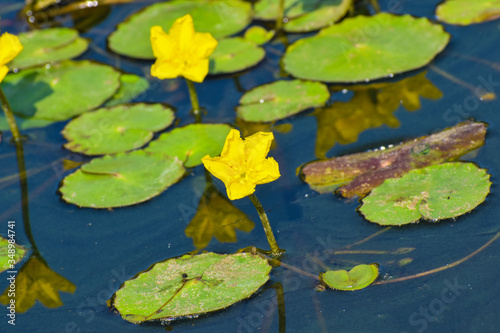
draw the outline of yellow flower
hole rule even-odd
[[[0,38],[0,83],[4,79],[7,74],[9,70],[6,64],[13,60],[18,54],[22,51],[23,47],[20,42],[18,37],[14,35],[8,33],[4,33]]]
[[[280,177],[278,163],[272,158],[266,158],[273,140],[273,136],[272,132],[258,132],[242,141],[239,130],[232,129],[227,137],[220,157],[211,158],[208,154],[201,159],[206,168],[216,177],[223,181],[226,187],[229,199],[233,200],[242,198],[251,194],[255,191],[255,186],[273,181]]]
[[[151,75],[160,79],[167,79],[182,76],[192,81],[198,82],[202,82],[208,73],[209,65],[208,57],[210,56],[217,46],[217,42],[210,33],[199,33],[195,32],[192,17],[188,14],[175,21],[170,29],[168,34],[163,31],[162,27],[154,25],[151,29],[151,42],[154,55],[157,59],[155,63],[151,68]]]

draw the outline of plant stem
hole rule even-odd
[[[188,87],[191,103],[195,117],[197,123],[201,123],[201,113],[200,109],[197,95],[194,84],[190,79],[185,78]]]
[[[377,0],[370,0],[370,2],[372,6],[376,13],[380,13],[380,7]]]
[[[251,194],[249,197],[252,202],[257,210],[266,234],[269,244],[271,248],[272,256],[277,258],[281,255],[283,251],[279,249],[274,235],[272,230],[267,216],[262,205],[255,195],[256,194]]]
[[[284,8],[285,10],[284,2],[286,1],[282,0],[279,0],[278,8],[278,12],[276,21],[275,28],[277,31],[282,29],[284,17]]]
[[[16,146],[17,146],[17,142],[21,142],[21,136],[18,128],[16,123],[14,115],[11,109],[7,99],[3,92],[1,88],[0,89],[0,102],[7,120],[10,129],[13,136],[14,141],[16,142]]]

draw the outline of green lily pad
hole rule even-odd
[[[159,3],[147,7],[142,11],[131,16],[124,22],[118,25],[118,29],[109,36],[109,47],[116,53],[136,58],[149,59],[154,58],[150,42],[150,27],[157,25],[161,26],[165,31],[169,30],[175,20],[189,13],[193,18],[195,30],[199,32],[210,32],[214,38],[219,39],[236,33],[244,29],[251,22],[251,4],[238,0],[220,0],[216,1],[206,0],[175,0],[167,2]]]
[[[206,155],[215,156],[221,152],[228,134],[231,129],[230,125],[222,124],[192,124],[184,127],[176,128],[169,132],[161,134],[159,138],[151,142],[145,151],[152,152],[160,152],[170,156],[176,156],[183,162],[186,167],[193,167],[201,164],[201,158]]]
[[[285,0],[285,9],[284,16],[286,19],[286,24],[283,25],[283,29],[288,32],[306,32],[316,30],[328,26],[341,19],[348,11],[352,4],[352,0],[325,0],[321,1],[315,0]],[[278,11],[278,5],[279,1],[273,0],[259,0],[254,7],[256,12],[255,17],[262,20],[276,20]]]
[[[172,110],[160,104],[140,104],[120,105],[110,108],[103,108],[96,111],[83,114],[69,122],[61,133],[69,142],[63,146],[72,151],[89,155],[95,155],[112,154],[132,150],[140,147],[144,145],[152,139],[154,132],[162,130],[169,126],[174,121],[174,114]]]
[[[176,158],[159,153],[148,153],[140,150],[129,153],[121,153],[113,156],[109,155],[94,159],[90,162],[83,165],[80,169],[64,178],[60,191],[65,201],[81,207],[103,208],[127,206],[148,200],[158,195],[180,179],[183,175],[185,170],[180,161]]]
[[[149,82],[143,77],[132,74],[122,74],[120,78],[121,85],[117,92],[106,102],[104,106],[109,107],[129,102],[140,95],[144,92],[149,88]]]
[[[451,24],[458,25],[468,25],[493,20],[500,17],[500,1],[496,0],[477,0],[473,1],[465,0],[447,0],[438,6],[436,10],[436,15],[440,21]]]
[[[5,94],[13,111],[20,116],[27,118],[34,118],[57,121],[65,120],[99,106],[113,95],[120,86],[120,73],[109,66],[87,61],[67,61],[51,66],[48,70],[44,67],[23,70],[18,73],[7,75],[0,85]]]
[[[415,69],[426,65],[447,45],[450,35],[444,31],[442,26],[432,23],[426,18],[414,18],[408,15],[396,16],[384,12],[370,17],[362,16],[346,19],[340,23],[324,29],[315,36],[299,40],[288,47],[283,60],[285,70],[298,78],[331,82],[357,82],[392,76],[395,74]]]
[[[237,115],[242,119],[246,121],[259,122],[259,121],[266,122],[285,118],[312,107],[316,107],[324,105],[331,96],[326,85],[318,82],[311,82],[296,80],[290,81],[279,81],[257,87],[249,91],[242,96],[240,100],[241,105],[237,107]]]
[[[244,39],[251,41],[258,45],[262,45],[266,43],[273,38],[275,34],[274,30],[269,31],[264,28],[260,26],[253,26],[251,27],[245,31],[244,35]]]
[[[9,244],[9,240],[0,236],[0,273],[7,270],[13,270],[15,269],[14,265],[22,259],[26,254],[27,250],[23,247],[19,245],[15,244]],[[12,229],[6,229],[11,231],[11,234],[14,235],[13,238],[8,238],[16,240],[15,234],[16,233],[12,234]]]
[[[59,61],[77,57],[87,50],[89,42],[85,39],[78,36],[78,31],[68,28],[50,28],[48,29],[36,30],[19,34],[18,36],[23,47],[22,52],[12,61],[8,64],[9,68],[24,68],[36,66],[48,63],[55,61]]]
[[[320,275],[320,279],[333,289],[348,291],[350,291],[362,289],[368,286],[375,281],[379,274],[378,265],[374,264],[367,265],[363,264],[361,265],[357,265],[348,272],[345,270],[328,271]]]
[[[185,255],[178,258],[174,258],[155,264],[152,268],[125,282],[123,286],[116,292],[112,300],[112,304],[126,321],[137,323],[153,320],[165,319],[169,320],[184,316],[201,314],[223,309],[239,301],[247,298],[257,291],[268,280],[271,267],[266,260],[259,256],[248,253],[242,253],[226,255],[211,253],[205,253],[197,255]]]
[[[253,66],[260,62],[265,56],[265,51],[255,43],[236,36],[235,38],[229,38],[220,40],[218,46],[209,58],[209,74],[218,74],[238,72]]]
[[[363,205],[359,210],[369,221],[384,225],[401,225],[416,222],[422,217],[435,222],[442,219],[457,217],[470,211],[484,201],[489,192],[491,183],[487,172],[471,163],[460,163],[456,162],[443,164],[412,170],[400,178],[386,179],[383,184],[373,189],[369,195],[363,199]]]

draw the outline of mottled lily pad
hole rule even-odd
[[[175,20],[189,13],[193,18],[195,30],[199,32],[210,32],[214,38],[219,39],[236,33],[244,29],[251,22],[251,4],[238,0],[220,0],[216,1],[206,0],[176,0],[154,4],[147,7],[142,11],[131,16],[124,22],[118,25],[118,29],[109,36],[109,47],[116,53],[136,58],[149,59],[154,58],[150,42],[150,28],[155,25],[161,26],[165,31],[169,30]]]
[[[290,81],[279,81],[257,87],[246,93],[240,99],[240,105],[237,109],[237,113],[240,118],[246,121],[258,122],[261,121],[266,122],[285,118],[304,110],[313,107],[323,106],[329,98],[330,94],[326,85],[318,82],[309,82],[296,80]]]
[[[292,32],[304,32],[316,30],[326,26],[330,25],[339,20],[346,14],[352,4],[352,0],[325,0],[321,1],[315,0],[285,0],[285,8],[284,15],[286,22],[283,27],[285,31]],[[260,0],[255,5],[255,17],[264,20],[276,20],[278,11],[278,5],[279,1],[273,0]]]
[[[36,66],[48,63],[55,61],[59,61],[76,57],[86,51],[88,47],[88,41],[78,36],[78,31],[68,28],[50,28],[48,29],[35,30],[26,33],[22,33],[18,35],[23,48],[22,52],[12,61],[8,64],[9,68],[24,68]]]
[[[169,126],[174,121],[174,114],[172,110],[160,104],[140,104],[120,105],[110,108],[103,108],[96,111],[83,114],[69,122],[61,133],[69,142],[63,146],[72,151],[89,155],[95,155],[112,154],[135,149],[144,145],[152,139],[154,132],[162,130]]]
[[[27,118],[34,118],[57,121],[65,120],[101,105],[114,94],[120,85],[120,73],[109,66],[87,61],[74,62],[70,61],[64,61],[49,68],[41,67],[23,70],[18,73],[7,75],[0,85],[5,94],[13,111],[20,116]]]
[[[161,134],[159,138],[151,142],[145,150],[151,152],[161,152],[168,155],[177,157],[182,161],[186,167],[193,167],[201,164],[201,158],[206,155],[215,156],[219,154],[223,147],[227,136],[231,128],[228,124],[192,124],[184,127],[176,128],[169,132]]]
[[[209,74],[218,74],[238,72],[253,66],[260,62],[265,57],[265,51],[255,43],[239,37],[229,38],[220,40],[216,49],[209,58]]]
[[[14,243],[9,246],[9,240],[0,236],[0,273],[7,270],[15,270],[15,264],[21,260],[26,254],[27,250],[23,247]],[[7,228],[6,230],[11,230],[11,234],[15,236],[8,239],[16,239],[15,234],[16,233],[12,233],[12,230]],[[3,224],[6,226],[8,224]]]
[[[436,221],[459,216],[472,210],[485,200],[490,188],[489,173],[471,163],[462,163],[456,162],[442,164],[420,169],[412,170],[402,177],[385,180],[383,184],[373,190],[368,196],[363,199],[363,205],[359,210],[369,221],[384,225],[401,225],[419,221],[422,217],[428,220]]]
[[[108,155],[101,158],[97,158],[88,163],[83,165],[80,169],[64,178],[60,191],[64,200],[81,207],[104,208],[125,206],[143,202],[158,195],[180,179],[183,175],[185,170],[180,161],[176,158],[159,153],[148,153],[140,150],[129,153],[123,153],[112,156]]]
[[[258,45],[262,45],[266,43],[273,38],[275,34],[274,30],[269,31],[264,28],[260,26],[253,26],[251,27],[245,31],[244,36],[245,40],[251,41]]]
[[[324,29],[315,36],[302,39],[294,43],[287,49],[283,61],[285,70],[298,78],[331,82],[355,82],[366,81],[391,76],[395,74],[415,69],[426,65],[440,52],[444,49],[450,38],[449,34],[444,31],[442,26],[432,23],[426,18],[414,18],[408,15],[396,16],[384,12],[370,17],[362,16],[346,19],[340,23]]]
[[[328,271],[320,275],[320,279],[333,289],[348,291],[357,290],[365,288],[375,281],[379,274],[378,265],[374,264],[367,265],[363,264],[361,265],[357,265],[348,272],[345,270]]]
[[[108,100],[104,106],[109,107],[124,103],[128,103],[129,102],[140,95],[144,92],[149,88],[149,82],[143,77],[132,74],[122,74],[120,78],[121,85],[117,92]]]
[[[155,264],[152,268],[125,282],[121,289],[116,292],[112,300],[112,304],[126,321],[137,323],[161,319],[173,319],[184,316],[201,314],[223,309],[239,301],[247,298],[257,291],[269,278],[271,267],[266,260],[259,256],[247,253],[224,255],[212,253],[205,253],[198,255],[185,255],[179,258],[174,258]]]
[[[436,15],[440,21],[451,24],[458,25],[468,25],[493,20],[500,17],[500,1],[496,0],[476,0],[472,1],[468,0],[447,0],[438,6],[436,10]]]

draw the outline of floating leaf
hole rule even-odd
[[[83,165],[80,169],[64,178],[60,191],[64,200],[81,207],[102,208],[126,206],[142,202],[158,195],[180,179],[185,171],[180,161],[176,158],[159,153],[148,153],[140,150],[129,153],[121,153],[113,156],[109,155],[94,159],[88,163]]]
[[[72,151],[82,153],[88,155],[95,155],[112,154],[135,149],[144,145],[152,139],[153,133],[164,129],[170,125],[174,119],[174,115],[172,110],[160,104],[140,104],[120,105],[110,108],[105,108],[83,114],[69,122],[61,133],[69,142],[63,146]]]
[[[145,321],[163,319],[172,319],[184,316],[201,314],[226,308],[231,305],[250,296],[260,288],[269,278],[271,267],[264,258],[248,253],[224,255],[212,253],[205,253],[198,255],[185,255],[179,258],[174,258],[155,264],[152,268],[125,282],[121,289],[116,292],[111,303],[120,313],[125,320],[135,323],[140,323]]]
[[[426,18],[414,18],[408,15],[396,16],[384,12],[370,17],[362,16],[345,19],[340,23],[324,29],[315,36],[298,40],[288,48],[283,59],[284,69],[298,78],[331,82],[355,82],[366,81],[389,76],[421,67],[429,63],[448,43],[450,36],[444,31],[442,26],[432,23]]]
[[[275,30],[268,31],[264,28],[260,26],[252,26],[245,31],[244,35],[244,39],[251,41],[258,45],[262,45],[266,43],[273,38],[275,34]]]
[[[374,264],[367,265],[363,264],[361,265],[357,265],[348,272],[345,270],[328,271],[320,275],[320,279],[333,289],[348,291],[358,290],[365,288],[375,281],[379,274],[378,265]]]
[[[436,10],[436,15],[440,21],[451,24],[460,25],[468,25],[493,20],[500,17],[500,1],[496,0],[477,0],[473,1],[467,0],[447,0],[438,6]]]
[[[75,62],[71,61],[67,61],[51,66],[48,70],[44,67],[23,70],[16,74],[8,74],[1,85],[13,111],[24,118],[34,118],[57,121],[65,120],[99,106],[113,95],[119,87],[119,81],[120,73],[108,66],[88,61]]]
[[[213,186],[208,186],[204,193],[194,216],[185,230],[186,236],[192,238],[194,246],[200,249],[206,247],[214,236],[220,243],[237,242],[236,229],[249,232],[254,228],[254,223],[242,211],[237,208],[223,195]]]
[[[78,36],[78,31],[68,28],[48,28],[19,34],[18,36],[23,47],[22,52],[12,61],[8,64],[9,68],[25,68],[68,59],[73,58],[78,56],[87,50],[89,42],[85,39]]]
[[[175,20],[189,13],[193,18],[196,32],[210,32],[213,37],[219,39],[236,33],[244,29],[251,22],[251,4],[238,0],[220,0],[216,1],[206,0],[175,0],[167,2],[159,3],[147,7],[142,11],[131,16],[124,22],[118,25],[118,29],[109,36],[109,47],[116,53],[136,58],[149,59],[154,58],[150,42],[150,27],[157,25],[161,26],[167,32]]]
[[[308,108],[324,105],[330,96],[328,89],[324,84],[317,82],[311,82],[296,80],[290,81],[279,81],[257,87],[246,93],[240,99],[240,106],[236,108],[238,116],[245,121],[266,122],[285,118],[295,114]]]
[[[456,162],[431,166],[421,169],[412,170],[400,178],[386,179],[383,184],[373,189],[371,193],[363,199],[363,205],[359,210],[369,221],[384,225],[401,225],[416,222],[422,218],[434,221],[459,216],[470,211],[482,203],[489,192],[490,186],[489,175],[484,169],[480,169],[472,163],[460,163]]]
[[[0,236],[0,273],[6,270],[14,269],[14,265],[22,259],[25,255],[27,251],[24,247],[13,243],[10,247],[8,240]],[[14,263],[11,263],[13,259]]]
[[[110,100],[106,102],[104,106],[109,107],[129,102],[144,92],[149,88],[149,82],[145,78],[132,74],[122,74],[120,78],[121,85],[117,92],[112,96]]]
[[[318,125],[316,144],[316,156],[324,159],[326,154],[336,143],[347,144],[357,141],[358,135],[367,129],[381,126],[385,124],[390,127],[399,127],[399,120],[392,114],[402,105],[409,111],[420,109],[420,97],[432,99],[438,99],[442,97],[441,91],[437,88],[425,77],[426,71],[417,75],[392,83],[378,83],[367,85],[333,87],[333,89],[340,90],[347,89],[353,91],[353,96],[348,102],[336,101],[327,107],[316,109],[313,114],[316,118]]]
[[[170,156],[176,156],[182,161],[186,167],[193,167],[201,164],[201,158],[206,155],[215,156],[221,153],[227,135],[231,128],[229,125],[221,124],[192,124],[180,128],[176,128],[169,132],[161,134],[159,138],[151,142],[145,150],[149,152],[161,152]]]
[[[434,165],[457,158],[472,150],[476,149],[483,145],[486,131],[486,124],[467,121],[432,135],[411,140],[394,147],[337,157],[327,160],[312,162],[304,166],[301,172],[302,176],[307,183],[320,192],[330,191],[331,186],[348,183],[338,190],[345,197],[349,198],[366,195],[375,187],[383,183],[384,179],[399,177],[412,169]]]
[[[253,42],[239,37],[229,38],[220,40],[218,46],[209,58],[209,74],[218,74],[238,72],[253,66],[260,62],[265,57],[265,51]]]
[[[284,16],[287,20],[283,27],[285,31],[292,32],[305,32],[319,29],[326,26],[330,25],[339,20],[347,13],[352,4],[352,0],[325,0],[321,1],[315,0],[285,0],[285,7]],[[255,17],[262,20],[276,20],[278,11],[278,5],[279,1],[273,0],[259,0],[254,7],[256,12]]]

